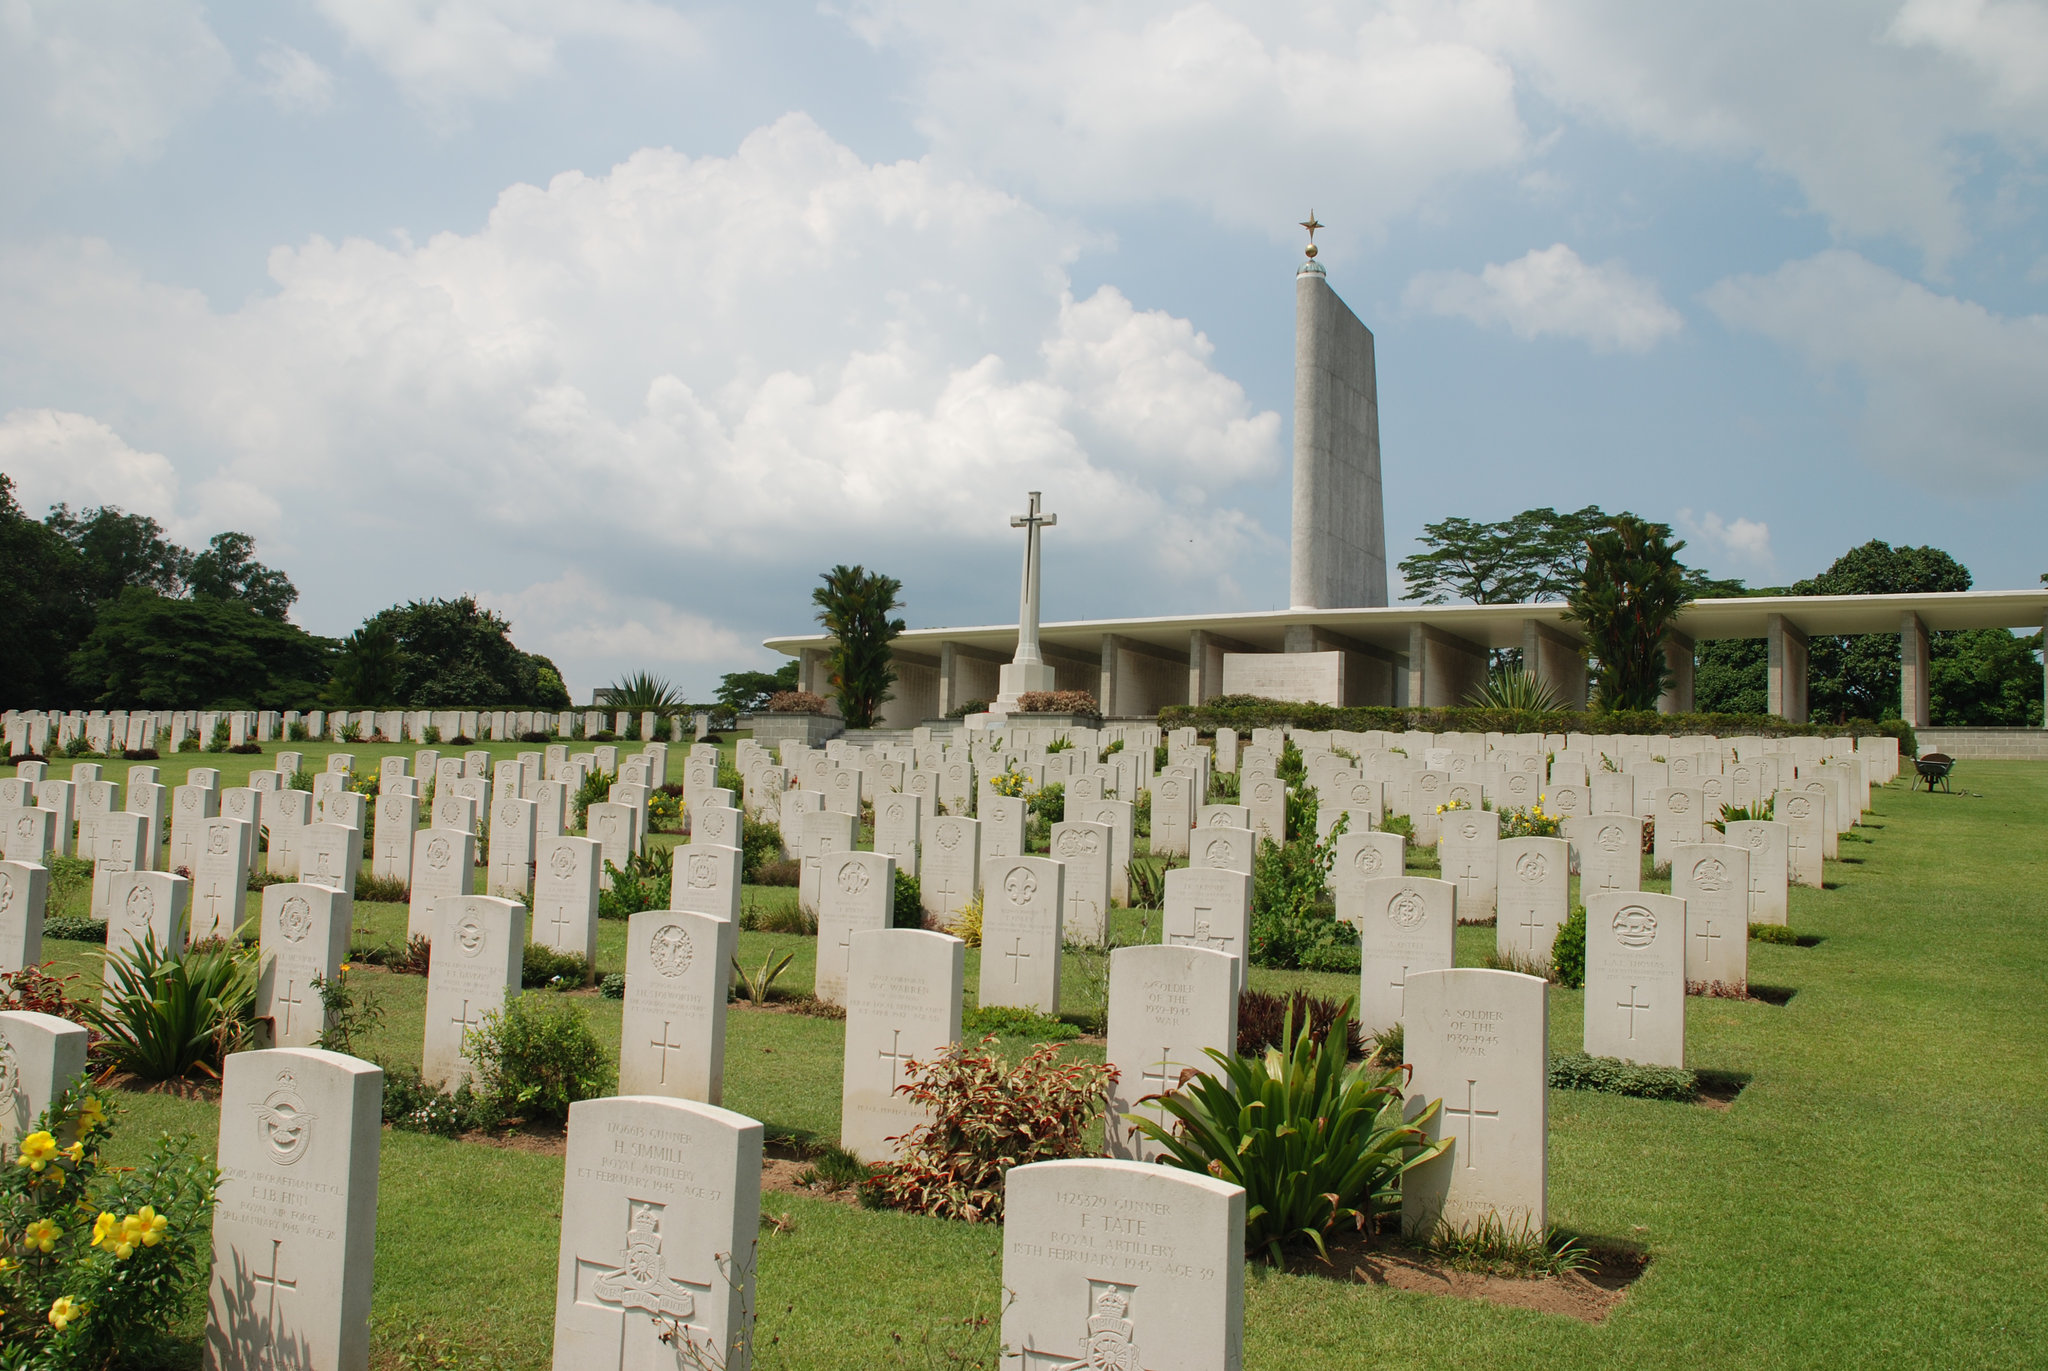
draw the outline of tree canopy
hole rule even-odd
[[[776,693],[797,690],[801,663],[793,659],[782,663],[774,673],[749,670],[725,674],[714,697],[721,710],[735,715],[765,710],[769,697]]]
[[[827,661],[842,715],[850,728],[870,728],[896,680],[891,643],[906,628],[903,619],[889,619],[889,612],[900,607],[900,580],[856,566],[837,565],[821,577],[823,584],[813,590],[813,602],[820,608],[816,618],[836,639]]]
[[[415,601],[375,613],[343,644],[326,698],[337,707],[393,707],[418,709],[514,706],[565,710],[571,703],[560,673],[548,658],[519,650],[510,640],[508,620],[464,597]]]
[[[1664,645],[1672,621],[1691,597],[1676,555],[1686,544],[1669,540],[1670,528],[1625,514],[1614,517],[1609,528],[1588,537],[1586,562],[1580,584],[1572,592],[1566,617],[1582,625],[1592,659],[1595,706],[1602,711],[1654,710],[1670,678]]]
[[[1596,505],[1563,514],[1547,507],[1528,510],[1493,524],[1456,517],[1425,525],[1420,540],[1426,550],[1403,559],[1398,566],[1406,586],[1402,598],[1440,605],[1458,600],[1481,604],[1523,603],[1566,599],[1581,580],[1588,536],[1607,528],[1613,520]]]
[[[260,615],[245,603],[206,596],[178,600],[141,586],[129,586],[116,601],[98,607],[92,632],[70,658],[74,697],[98,707],[190,708],[197,704],[233,708],[313,708],[328,677],[335,645],[292,624]]]

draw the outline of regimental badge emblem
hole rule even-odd
[[[1135,1324],[1128,1316],[1136,1286],[1090,1279],[1090,1316],[1087,1320],[1083,1354],[1076,1360],[1047,1363],[1048,1371],[1144,1371],[1141,1351],[1135,1341]]]
[[[1623,845],[1623,831],[1619,825],[1607,825],[1600,829],[1597,840],[1602,849],[1611,853],[1619,851]]]
[[[126,900],[126,913],[131,926],[142,927],[149,925],[155,912],[155,900],[152,892],[145,885],[137,884],[130,891]]]
[[[1011,869],[1004,881],[1005,894],[1012,904],[1020,907],[1028,905],[1037,893],[1039,884],[1037,879],[1030,869],[1020,866]]]
[[[302,941],[306,937],[312,926],[312,915],[309,902],[305,898],[294,895],[284,901],[280,910],[279,919],[280,932],[286,940],[295,943]]]
[[[1354,855],[1353,864],[1356,870],[1368,877],[1376,876],[1383,870],[1384,861],[1378,848],[1369,846],[1358,849]]]
[[[385,818],[390,821],[397,822],[402,818],[403,808],[403,798],[395,794],[386,798],[383,808]]]
[[[713,859],[707,855],[692,855],[688,865],[688,884],[693,889],[710,889],[716,886],[716,871]]]
[[[1403,889],[1388,903],[1387,912],[1390,921],[1403,929],[1412,928],[1421,922],[1427,915],[1426,903],[1421,893],[1413,889]]]
[[[307,1110],[302,1096],[297,1092],[295,1077],[287,1070],[279,1073],[275,1087],[263,1101],[253,1106],[259,1138],[274,1161],[281,1165],[291,1166],[304,1156],[309,1146],[318,1117]]]
[[[519,822],[519,812],[516,802],[507,802],[501,806],[499,821],[502,826],[508,828],[516,827]]]
[[[1214,840],[1207,845],[1204,852],[1205,865],[1216,868],[1224,868],[1231,859],[1232,851],[1230,844],[1220,840]]]
[[[0,1099],[11,1103],[19,1091],[21,1080],[18,1060],[12,1044],[0,1037]]]
[[[956,848],[961,841],[962,830],[958,825],[947,824],[939,826],[935,835],[935,839],[942,848],[950,852]]]
[[[1695,864],[1692,875],[1694,883],[1701,891],[1718,892],[1727,886],[1727,872],[1725,864],[1718,859],[1706,858]]]
[[[576,868],[576,860],[573,850],[565,845],[559,845],[554,848],[549,860],[549,868],[557,878],[567,878]]]
[[[1478,835],[1479,827],[1475,821],[1466,820],[1460,827],[1460,834],[1466,841],[1475,841]]]
[[[846,895],[856,895],[865,889],[870,883],[870,877],[864,865],[858,862],[849,861],[842,864],[838,871],[836,879],[839,889]]]
[[[453,852],[452,845],[446,838],[435,837],[430,840],[426,850],[426,854],[429,865],[438,868],[447,868],[452,858]]]
[[[1767,847],[1767,831],[1760,828],[1754,828],[1747,833],[1747,844],[1750,849],[1761,851]]]
[[[14,900],[14,889],[12,878],[5,873],[0,873],[0,916],[4,916],[11,911]]]
[[[1541,881],[1547,876],[1548,870],[1547,860],[1541,853],[1528,852],[1521,855],[1517,860],[1515,868],[1518,878],[1528,884],[1535,884]]]
[[[1681,791],[1674,791],[1667,795],[1667,805],[1673,813],[1680,814],[1688,812],[1690,807],[1690,796]]]
[[[480,954],[486,942],[486,934],[481,922],[474,913],[465,912],[458,921],[454,930],[455,940],[465,956],[474,957]]]
[[[1627,905],[1617,910],[1612,919],[1612,926],[1616,939],[1625,946],[1639,948],[1650,945],[1657,935],[1657,920],[1655,914],[1645,906]]]
[[[693,943],[686,929],[678,924],[669,924],[657,929],[650,940],[650,959],[656,970],[665,977],[672,979],[682,976],[688,969],[694,957]]]
[[[217,856],[226,854],[229,844],[230,832],[225,825],[215,825],[210,827],[208,835],[208,850],[211,855]]]

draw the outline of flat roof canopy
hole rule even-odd
[[[1370,609],[1265,611],[1233,614],[1044,623],[1040,642],[1069,656],[1096,656],[1105,633],[1185,654],[1190,632],[1205,631],[1254,651],[1281,652],[1288,628],[1307,625],[1400,654],[1407,653],[1411,629],[1418,623],[1494,649],[1521,646],[1525,621],[1536,620],[1578,640],[1576,626],[1564,620],[1565,604],[1555,601],[1509,605],[1404,605]],[[2048,587],[2035,590],[1826,597],[1776,596],[1694,601],[1678,616],[1676,629],[1697,641],[1765,637],[1770,615],[1778,614],[1809,635],[1897,634],[1904,612],[1916,612],[1929,630],[1984,628],[2038,629],[2048,615]],[[934,651],[943,642],[1009,658],[1016,648],[1017,625],[909,629],[895,641],[900,649]],[[831,641],[829,634],[812,634],[765,640],[764,646],[791,656]]]

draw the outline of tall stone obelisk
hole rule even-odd
[[[1382,607],[1389,603],[1373,335],[1329,286],[1312,237],[1319,225],[1313,214],[1302,226],[1311,232],[1306,261],[1296,271],[1297,311],[1290,605],[1296,608]]]
[[[988,712],[1003,716],[1016,710],[1020,695],[1031,692],[1048,691],[1055,689],[1055,671],[1042,658],[1039,641],[1040,599],[1041,529],[1057,525],[1056,514],[1040,514],[1041,492],[1029,492],[1029,510],[1024,516],[1012,516],[1009,524],[1026,530],[1017,649],[1011,663],[999,669],[999,696]]]

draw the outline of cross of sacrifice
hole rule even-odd
[[[673,1036],[671,1022],[665,1019],[662,1034],[659,1038],[650,1040],[650,1046],[660,1049],[660,1074],[657,1080],[665,1085],[666,1077],[666,1065],[669,1051],[683,1051],[686,1045],[668,1040]]]
[[[1468,1079],[1468,1097],[1465,1107],[1446,1106],[1444,1112],[1446,1116],[1462,1116],[1465,1120],[1465,1166],[1469,1169],[1474,1166],[1476,1157],[1476,1122],[1483,1120],[1499,1122],[1499,1110],[1480,1111],[1475,1108],[1476,1081]]]

